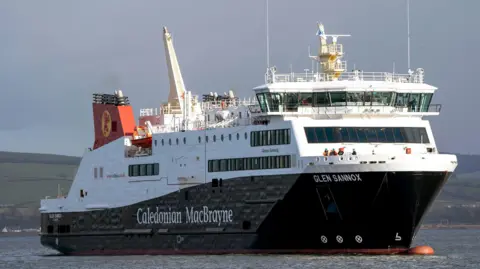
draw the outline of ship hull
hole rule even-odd
[[[417,232],[423,217],[443,186],[450,176],[451,172],[359,172],[361,173],[305,174],[235,178],[221,181],[217,184],[208,183],[180,189],[176,192],[128,206],[119,208],[81,212],[42,213],[41,244],[68,255],[222,254],[239,253],[303,254],[399,254],[408,251]]]

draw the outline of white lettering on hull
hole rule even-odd
[[[316,183],[321,183],[340,182],[359,182],[363,181],[359,174],[324,174],[320,175],[313,175],[313,178]]]
[[[201,210],[195,210],[194,207],[185,207],[186,223],[201,224],[214,223],[219,226],[226,223],[231,223],[233,220],[233,210],[229,209],[225,210],[210,210],[207,206],[203,206]],[[138,224],[178,224],[183,223],[183,214],[179,211],[171,211],[171,209],[168,211],[160,211],[158,206],[153,211],[149,207],[145,209],[140,208],[137,210],[136,219]]]

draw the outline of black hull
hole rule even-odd
[[[408,250],[425,214],[451,173],[441,172],[363,172],[365,173],[314,174],[250,177],[225,180],[216,188],[209,183],[183,189],[177,192],[122,208],[84,212],[53,214],[42,214],[42,225],[41,244],[68,255],[151,254],[217,254],[240,253],[316,253],[325,254],[348,253],[383,254],[403,253]],[[179,211],[168,215],[160,212]],[[199,212],[194,214],[191,207]]]

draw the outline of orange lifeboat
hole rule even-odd
[[[133,139],[131,141],[132,145],[143,148],[151,148],[152,146],[152,135],[148,130],[146,127],[140,126],[136,126],[134,129],[133,135]]]

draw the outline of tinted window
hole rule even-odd
[[[305,127],[305,132],[308,143],[430,143],[427,132],[425,128],[409,127],[396,127],[392,128],[372,127],[373,128],[365,127]]]

